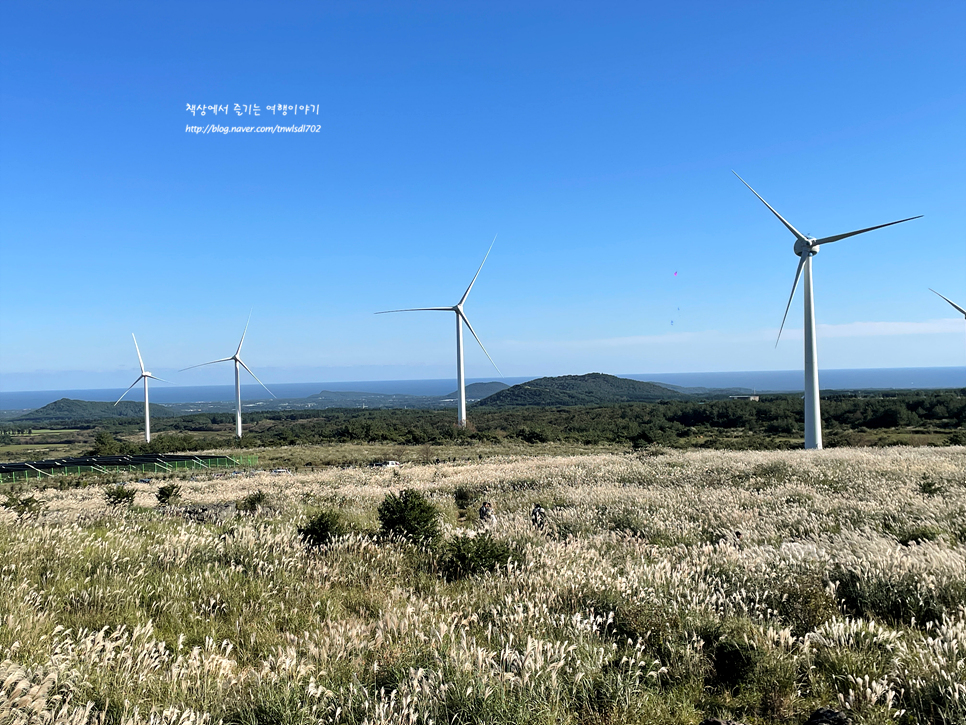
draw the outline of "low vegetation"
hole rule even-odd
[[[20,495],[13,493],[5,493],[3,502],[0,502],[0,506],[13,512],[19,516],[39,513],[44,507],[43,500],[34,494]]]
[[[442,530],[440,524],[440,513],[437,507],[420,492],[412,489],[405,489],[398,494],[388,493],[377,509],[381,533],[386,537],[398,536],[423,546],[432,547],[442,538]]]
[[[446,723],[698,723],[707,716],[750,723],[802,723],[818,706],[843,711],[857,724],[966,723],[966,448],[948,447],[783,452],[664,451],[555,457],[503,456],[476,462],[408,464],[396,469],[359,467],[177,479],[184,506],[159,506],[157,483],[129,483],[134,505],[109,506],[102,486],[32,492],[42,504],[32,511],[0,506],[0,722],[117,723]],[[483,496],[495,506],[496,518],[483,529],[473,510]],[[187,515],[199,507],[223,507],[231,517],[208,521]],[[537,502],[547,514],[541,529],[530,520]],[[236,511],[235,503],[260,498],[269,504]]]
[[[166,483],[159,487],[155,495],[158,502],[161,506],[174,504],[179,500],[181,491],[181,486],[175,483]]]
[[[298,528],[299,533],[309,546],[327,546],[337,537],[349,534],[351,530],[345,521],[341,513],[336,509],[323,509],[311,515],[306,524]]]
[[[268,495],[260,489],[245,496],[236,502],[236,509],[241,512],[248,513],[255,513],[261,508],[267,505],[268,501]]]
[[[50,423],[49,428],[34,432],[15,421],[0,424],[0,459],[18,461],[83,454],[106,455],[306,446],[337,446],[341,452],[354,445],[399,445],[411,453],[396,456],[400,460],[419,460],[421,447],[464,448],[495,449],[514,454],[530,446],[531,452],[547,452],[546,445],[637,448],[662,447],[752,450],[794,449],[803,446],[803,405],[799,395],[770,395],[758,400],[674,400],[587,405],[517,407],[519,395],[512,406],[503,408],[471,407],[469,428],[457,429],[452,410],[350,409],[245,412],[245,437],[236,440],[234,414],[210,413],[153,419],[154,436],[149,444],[143,441],[143,417]],[[966,437],[966,390],[883,393],[825,394],[822,403],[826,447],[909,445],[965,445]],[[362,462],[373,459],[349,459],[341,462]],[[565,386],[567,378],[558,378],[558,386]]]
[[[107,504],[112,507],[129,506],[133,504],[136,492],[132,489],[123,484],[116,484],[118,485],[109,486],[104,489],[104,498]]]

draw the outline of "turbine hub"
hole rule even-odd
[[[811,240],[804,242],[801,240],[796,240],[794,247],[794,251],[795,255],[801,257],[806,251],[812,256],[816,255],[820,248],[811,244]]]

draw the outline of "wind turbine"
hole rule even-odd
[[[965,309],[939,293],[931,288],[928,288],[932,291],[937,295],[943,299],[948,303],[966,318],[966,309]]]
[[[375,314],[384,314],[411,311],[448,311],[456,313],[457,333],[456,337],[457,347],[457,377],[458,399],[458,426],[464,429],[466,425],[466,407],[465,384],[463,352],[463,326],[464,322],[490,361],[501,375],[499,368],[489,355],[466,316],[463,307],[478,276],[495,242],[496,235],[477,272],[460,300],[455,306],[447,307],[413,308],[378,312]]]
[[[958,305],[949,299],[937,292],[931,288],[928,288],[932,291],[937,295],[943,299],[966,318],[966,309]]]
[[[776,343],[776,348],[801,275],[804,268],[804,324],[805,338],[804,342],[805,392],[805,449],[822,449],[822,438],[816,338],[812,281],[811,258],[819,252],[820,245],[839,241],[847,238],[921,217],[922,215],[845,233],[817,239],[803,235],[788,222],[735,172],[733,172],[746,187],[754,193],[796,238],[793,250],[800,259],[791,291]]]
[[[242,412],[240,386],[240,367],[244,367],[252,376],[273,398],[276,397],[257,377],[240,358],[240,353],[250,321],[251,313],[237,349],[234,355],[230,357],[208,362],[182,369],[182,371],[216,363],[234,361],[235,377],[236,419],[236,437],[242,438],[242,420],[241,416]]]
[[[170,382],[157,377],[145,370],[138,346],[134,334],[132,333],[139,361],[141,371],[141,375],[124,392],[119,398],[114,405],[116,406],[133,387],[143,379],[144,383],[144,404],[145,426],[145,438],[146,442],[151,442],[150,431],[149,402],[148,380],[149,378],[165,382]]]

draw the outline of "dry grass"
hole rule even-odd
[[[350,468],[181,481],[181,497],[192,505],[234,502],[261,489],[269,498],[259,513],[203,524],[156,508],[155,484],[132,484],[137,493],[132,510],[109,510],[100,488],[44,491],[45,512],[21,518],[0,508],[0,722],[224,723],[696,723],[708,714],[752,723],[799,722],[818,705],[848,710],[857,722],[966,722],[966,448],[769,452],[693,452],[662,455],[517,456],[386,469]],[[438,556],[401,540],[384,541],[366,533],[343,537],[320,549],[307,549],[296,532],[314,510],[334,507],[360,532],[376,530],[376,509],[386,494],[408,488],[424,492],[440,507],[447,537],[473,530],[453,502],[457,487],[493,501],[498,517],[489,534],[523,552],[522,562],[478,578],[449,582],[439,575]],[[536,532],[528,514],[538,501],[548,510],[549,530]]]

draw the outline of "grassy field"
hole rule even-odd
[[[72,428],[54,429],[48,428],[33,428],[30,433],[10,433],[9,443],[0,443],[0,461],[14,461],[39,460],[55,457],[82,455],[85,450],[89,449],[93,440],[93,432]]]
[[[441,462],[415,461],[394,469],[359,467],[312,469],[300,458],[298,474],[219,475],[180,481],[182,500],[196,508],[157,508],[157,484],[133,484],[133,507],[108,507],[102,486],[34,492],[45,508],[33,514],[0,508],[0,723],[216,723],[697,723],[709,715],[752,723],[800,723],[818,706],[846,711],[856,723],[965,723],[966,704],[966,447],[777,452],[704,451],[530,456],[516,454]],[[443,540],[432,547],[380,535],[377,511],[387,494],[418,490],[437,506],[443,521]],[[334,514],[352,531],[320,547],[309,547],[298,531],[320,509]],[[459,551],[486,563],[488,552],[506,564],[468,577],[453,576],[448,565]],[[496,507],[496,521],[481,531],[474,512],[485,497]],[[252,513],[238,514],[231,505],[261,491],[261,505]],[[547,526],[539,531],[529,520],[535,502],[547,509]],[[195,520],[201,505],[221,513],[216,521]]]
[[[81,446],[59,443],[32,443],[0,445],[0,460],[8,461],[41,460],[56,456],[73,455],[80,455],[83,450]]]

